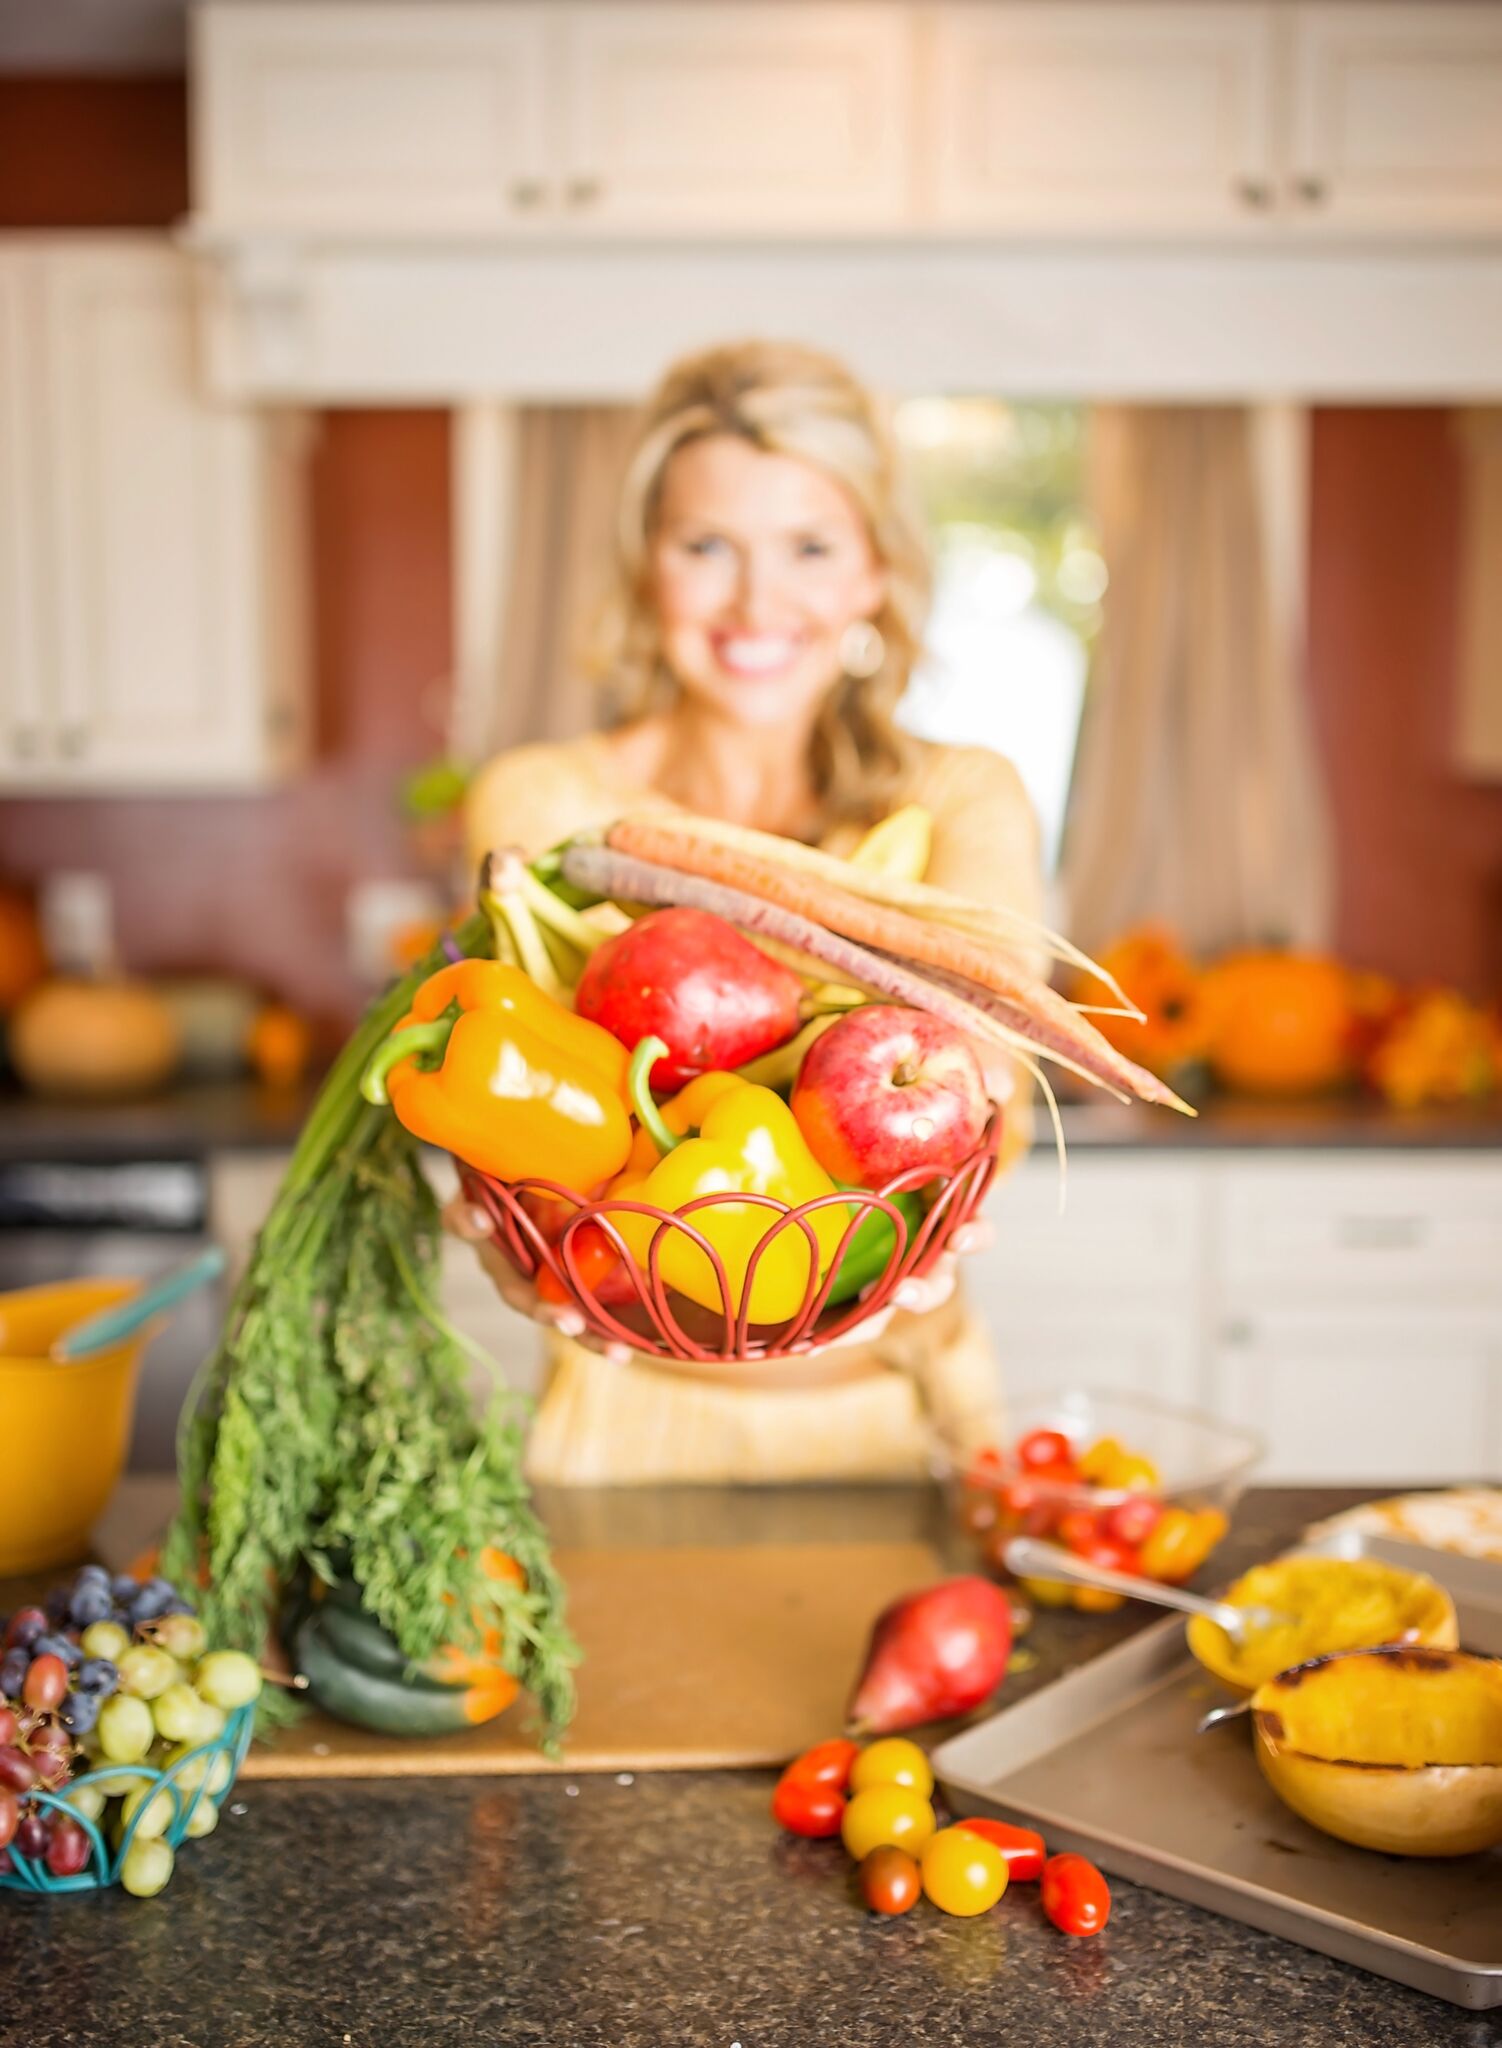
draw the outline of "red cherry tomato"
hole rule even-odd
[[[779,1781],[772,1798],[772,1815],[787,1832],[806,1838],[828,1838],[840,1833],[847,1803],[845,1795],[839,1788],[816,1780],[799,1778],[789,1769]]]
[[[1074,1445],[1066,1434],[1059,1430],[1037,1429],[1026,1434],[1018,1442],[1015,1455],[1018,1463],[1024,1470],[1035,1471],[1062,1465],[1073,1466],[1075,1451]]]
[[[994,1446],[986,1446],[975,1452],[970,1461],[971,1469],[982,1474],[998,1472],[1003,1466],[1002,1453]]]
[[[784,1776],[804,1782],[826,1785],[843,1792],[848,1789],[852,1767],[860,1751],[860,1745],[846,1738],[836,1738],[815,1745],[795,1759],[786,1768]]]
[[[1095,1514],[1088,1509],[1070,1508],[1060,1516],[1057,1527],[1058,1541],[1073,1552],[1082,1553],[1100,1540],[1101,1530]]]
[[[1101,1519],[1102,1530],[1109,1539],[1135,1551],[1147,1540],[1161,1519],[1164,1511],[1161,1501],[1146,1495],[1137,1495],[1117,1504],[1105,1512]]]
[[[1103,1875],[1086,1859],[1074,1853],[1062,1853],[1049,1858],[1044,1866],[1041,1883],[1041,1897],[1045,1915],[1062,1932],[1076,1936],[1095,1935],[1105,1926],[1109,1917],[1111,1901],[1109,1889]]]
[[[68,1676],[67,1667],[61,1658],[51,1653],[34,1658],[23,1682],[22,1697],[25,1705],[48,1713],[60,1704],[68,1689]]]
[[[1136,1552],[1097,1533],[1089,1542],[1076,1546],[1077,1554],[1090,1563],[1118,1572],[1133,1574],[1138,1572],[1139,1562]]]
[[[870,1851],[859,1866],[860,1890],[865,1903],[874,1912],[888,1916],[900,1915],[909,1911],[921,1895],[922,1886],[919,1865],[912,1856],[894,1846],[883,1846]]]
[[[956,1826],[982,1836],[992,1843],[1001,1853],[1008,1866],[1009,1882],[1035,1882],[1041,1877],[1045,1865],[1046,1849],[1042,1836],[1034,1831],[994,1819],[977,1817],[957,1821]]]

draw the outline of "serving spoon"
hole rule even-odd
[[[225,1253],[214,1245],[193,1260],[163,1276],[123,1302],[79,1321],[66,1330],[52,1345],[50,1355],[54,1362],[64,1364],[78,1362],[119,1345],[150,1321],[176,1305],[189,1294],[217,1277],[225,1266]]]
[[[1263,1605],[1241,1606],[1199,1595],[1178,1587],[1093,1564],[1056,1545],[1021,1535],[1008,1540],[1002,1556],[1007,1569],[1017,1576],[1090,1586],[1210,1619],[1240,1647],[1250,1632],[1293,1619]]]

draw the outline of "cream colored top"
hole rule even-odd
[[[1000,1380],[987,1335],[958,1301],[927,1315],[897,1315],[873,1348],[868,1376],[816,1390],[734,1390],[687,1381],[654,1369],[649,1359],[619,1364],[549,1332],[547,1381],[528,1445],[530,1476],[558,1484],[908,1476],[927,1469],[931,1421],[954,1427],[966,1417],[986,1417],[983,1435],[994,1432]],[[922,744],[900,801],[923,804],[934,821],[928,881],[972,898],[1040,916],[1041,883],[1036,822],[1018,772],[1008,760],[988,750]],[[535,856],[578,830],[605,826],[628,810],[681,807],[622,778],[603,735],[522,747],[495,758],[475,779],[466,805],[466,837],[473,871],[486,851],[513,844]],[[1025,1147],[1031,1121],[1020,1096],[1007,1113],[1007,1161]],[[858,835],[848,827],[825,838],[827,851],[846,852]]]

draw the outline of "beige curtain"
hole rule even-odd
[[[1166,921],[1196,951],[1271,939],[1320,944],[1327,930],[1331,895],[1326,812],[1293,632],[1273,604],[1250,416],[1246,409],[1102,407],[1092,415],[1092,481],[1096,517],[1111,581],[1089,694],[1064,850],[1064,879],[1070,936],[1092,948],[1144,918]]]
[[[515,416],[513,479],[509,509],[510,561],[495,568],[508,577],[501,628],[497,686],[492,694],[482,757],[530,740],[571,738],[600,723],[595,690],[583,671],[582,648],[594,611],[607,587],[613,556],[613,518],[633,420],[629,407],[524,407]]]

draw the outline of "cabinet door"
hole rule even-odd
[[[1263,1309],[1223,1326],[1214,1365],[1216,1411],[1264,1436],[1269,1451],[1260,1478],[1296,1482],[1444,1483],[1487,1477],[1502,1469],[1502,1318],[1408,1311],[1376,1316],[1358,1309]]]
[[[39,764],[46,742],[42,677],[39,490],[41,474],[33,441],[37,350],[34,258],[18,252],[0,252],[0,773],[22,788]]]
[[[1271,9],[1245,5],[1047,5],[942,5],[932,12],[924,147],[935,168],[929,209],[938,226],[1029,235],[1086,234],[1170,235],[1203,229],[1247,234],[1261,231],[1274,202],[1271,91],[1275,31]]]
[[[755,3],[712,8],[670,4],[576,6],[559,11],[563,44],[564,201],[583,226],[650,232],[694,231],[784,233],[902,227],[909,220],[909,26],[905,10],[884,5]]]
[[[263,559],[260,427],[253,412],[211,407],[198,395],[194,374],[190,269],[187,260],[163,245],[146,242],[51,249],[41,258],[46,452],[59,760],[48,776],[71,786],[231,784],[253,782],[268,762],[262,647],[268,625]]]
[[[1198,1362],[1198,1327],[1190,1309],[1174,1306],[1154,1308],[1101,1296],[1083,1310],[1051,1310],[1035,1297],[1016,1295],[1009,1303],[989,1303],[984,1317],[994,1342],[1001,1385],[1006,1396],[1066,1387],[1141,1395],[1190,1408],[1204,1406]]]
[[[1298,8],[1294,19],[1291,189],[1300,226],[1372,233],[1502,231],[1502,14],[1495,7],[1447,4],[1403,6],[1341,4]]]
[[[193,10],[194,204],[198,217],[215,230],[327,230],[376,236],[498,232],[534,217],[544,202],[548,8],[543,5],[410,4],[373,6],[221,4]]]

